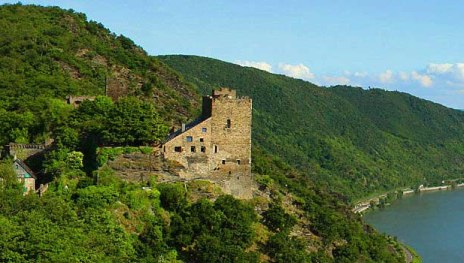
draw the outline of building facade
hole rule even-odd
[[[236,91],[228,88],[223,88],[213,91],[211,96],[207,96],[203,97],[203,105],[202,116],[195,121],[187,125],[183,125],[181,129],[171,135],[167,142],[162,145],[162,151],[164,158],[172,161],[176,161],[184,167],[179,173],[180,177],[189,178],[214,177],[227,175],[240,177],[241,176],[251,176],[251,135],[252,113],[252,100],[247,97],[237,97]]]
[[[35,192],[36,176],[32,170],[21,160],[19,159],[15,159],[13,163],[13,168],[16,174],[18,180],[22,183],[23,183],[23,193],[26,194],[30,192]]]

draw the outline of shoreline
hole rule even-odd
[[[378,207],[381,205],[385,206],[389,205],[389,202],[385,202],[389,195],[394,196],[391,201],[398,199],[402,197],[407,196],[414,194],[418,194],[430,192],[441,191],[446,191],[464,187],[464,183],[453,185],[450,184],[446,185],[425,187],[421,185],[415,190],[409,188],[405,188],[401,190],[396,190],[391,192],[387,192],[377,196],[361,201],[357,202],[353,207],[351,212],[362,214],[368,210],[374,208]],[[399,197],[400,193],[402,195]]]

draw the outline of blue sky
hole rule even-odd
[[[464,18],[464,2],[451,0],[434,1],[403,0],[379,1],[371,0],[317,1],[289,0],[285,1],[269,0],[252,1],[192,0],[153,0],[113,1],[67,0],[59,1],[44,0],[40,1],[22,1],[23,4],[55,5],[86,13],[88,18],[102,23],[113,32],[127,36],[153,55],[166,54],[191,54],[211,57],[243,65],[256,67],[269,71],[307,80],[322,85],[346,84],[399,90],[455,108],[464,109]],[[0,3],[13,3],[17,1],[0,1]]]

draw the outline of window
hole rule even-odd
[[[232,120],[228,119],[227,120],[226,128],[231,128],[231,121]]]
[[[242,164],[241,163],[241,160],[238,159],[236,160],[238,165]]]
[[[182,152],[182,147],[180,146],[176,146],[175,148],[174,146],[174,151],[177,152]]]
[[[206,147],[205,146],[201,146],[201,152],[204,153],[206,152]]]
[[[218,147],[216,144],[214,147],[214,153],[218,153]]]
[[[163,152],[166,152],[166,146],[163,146]]]
[[[192,142],[193,141],[193,137],[191,136],[187,136],[186,139],[187,142]]]
[[[191,152],[196,152],[196,147],[195,146],[191,146]]]
[[[222,161],[223,166],[226,162],[226,160],[222,160]]]
[[[204,138],[200,138],[200,142],[204,142]]]
[[[207,132],[207,128],[203,127],[202,130],[203,133],[206,133]]]

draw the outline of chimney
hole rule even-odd
[[[186,124],[184,123],[182,123],[182,126],[181,131],[184,132],[185,132],[186,128]]]

